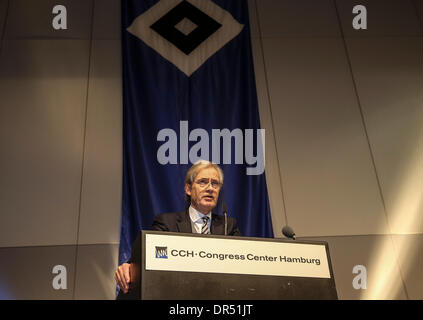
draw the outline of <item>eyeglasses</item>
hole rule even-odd
[[[212,188],[217,189],[221,186],[221,183],[216,180],[207,179],[206,177],[195,182],[196,183],[202,188],[204,188],[211,184]]]

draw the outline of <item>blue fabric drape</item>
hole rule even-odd
[[[154,216],[159,213],[185,210],[184,193],[184,176],[191,164],[160,164],[157,159],[157,151],[164,142],[157,140],[158,132],[164,128],[170,128],[179,133],[180,121],[188,121],[189,129],[204,128],[212,138],[211,129],[259,129],[260,125],[255,83],[250,37],[247,0],[216,0],[215,3],[232,14],[235,19],[245,26],[240,34],[207,60],[204,64],[189,77],[138,38],[126,31],[127,27],[141,14],[157,3],[157,0],[123,0],[122,5],[123,105],[123,183],[121,233],[119,255],[119,265],[129,259],[132,245],[140,229],[150,229]],[[233,159],[231,164],[221,164],[225,176],[224,185],[216,211],[221,214],[221,202],[225,200],[229,215],[235,217],[243,235],[258,237],[273,237],[265,175],[246,175],[246,164],[235,164]],[[191,147],[196,142],[189,142]],[[210,161],[212,149],[210,145]]]

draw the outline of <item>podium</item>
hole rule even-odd
[[[132,251],[131,278],[130,290],[127,294],[119,293],[117,299],[171,300],[271,300],[294,299],[337,299],[337,295],[327,242],[319,241],[299,241],[295,240],[193,234],[152,231],[143,230],[137,238]]]

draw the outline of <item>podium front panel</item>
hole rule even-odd
[[[337,295],[330,260],[327,242],[296,241],[277,239],[190,234],[150,231],[142,231],[141,241],[140,286],[141,299],[188,300],[245,300],[264,299],[268,300],[281,299],[337,299]]]

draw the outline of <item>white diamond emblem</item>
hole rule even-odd
[[[231,14],[210,0],[162,0],[137,17],[126,30],[140,39],[163,57],[168,60],[188,76],[190,76],[227,43],[236,37],[243,30],[243,25],[233,18]],[[166,32],[164,33],[152,28],[159,20],[165,20],[164,27]],[[175,37],[184,45],[178,46]],[[191,38],[196,38],[197,43],[191,43]],[[184,16],[184,10],[188,7],[187,16]],[[200,41],[197,39],[200,33]],[[198,12],[196,17],[194,12]],[[203,17],[199,21],[198,17]],[[163,21],[161,27],[163,30]],[[201,37],[203,31],[203,39]]]

